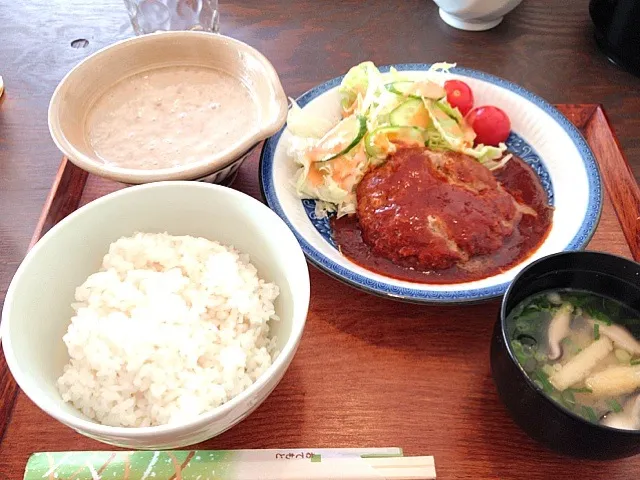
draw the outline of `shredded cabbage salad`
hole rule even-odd
[[[316,199],[316,216],[325,216],[330,212],[336,212],[338,216],[355,213],[356,205],[356,187],[368,169],[381,164],[402,145],[423,146],[433,150],[451,150],[471,156],[490,169],[499,168],[510,159],[511,155],[505,155],[506,145],[502,143],[498,146],[474,145],[475,134],[465,121],[459,110],[448,104],[443,84],[455,64],[435,63],[420,79],[392,69],[388,74],[382,74],[372,62],[367,61],[351,68],[342,81],[339,88],[342,119],[337,125],[325,118],[318,117],[300,108],[293,99],[287,122],[291,140],[288,149],[288,155],[300,166],[294,179],[297,192],[302,199]]]

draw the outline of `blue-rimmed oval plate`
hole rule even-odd
[[[451,72],[452,77],[464,80],[473,89],[476,105],[490,104],[498,106],[507,112],[512,122],[512,132],[507,143],[509,150],[524,159],[537,173],[555,209],[552,227],[545,241],[532,255],[508,270],[496,275],[472,282],[442,285],[402,281],[370,271],[352,262],[341,254],[332,240],[329,220],[315,218],[313,201],[299,199],[292,182],[297,167],[286,153],[290,133],[284,128],[265,142],[260,163],[260,178],[262,190],[268,204],[285,221],[295,234],[309,260],[321,269],[340,280],[371,293],[406,301],[422,303],[454,303],[475,302],[501,296],[517,273],[526,265],[543,256],[557,252],[583,249],[591,238],[597,226],[602,206],[602,193],[599,172],[594,156],[580,132],[557,110],[544,100],[513,83],[482,72],[455,67]],[[302,95],[297,101],[300,106],[337,123],[340,117],[340,109],[338,89],[342,76],[322,84]],[[393,65],[395,69],[420,77],[431,66],[426,64]],[[390,71],[388,66],[379,68],[383,72]]]

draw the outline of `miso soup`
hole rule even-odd
[[[528,298],[515,307],[507,319],[507,332],[512,351],[520,365],[532,381],[550,398],[572,412],[591,422],[627,430],[640,430],[640,329],[640,313],[630,309],[617,301],[588,292],[572,290],[555,290],[541,293]]]

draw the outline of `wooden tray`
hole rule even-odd
[[[262,406],[245,421],[222,435],[198,446],[202,449],[401,446],[410,455],[434,455],[439,479],[491,479],[605,478],[609,480],[635,478],[640,470],[640,457],[604,463],[563,458],[532,441],[513,423],[496,394],[489,370],[489,340],[500,302],[460,307],[429,307],[393,302],[354,290],[311,267],[312,297],[307,325],[300,348],[282,382]],[[597,105],[560,105],[560,109],[583,131],[600,164],[607,193],[600,225],[588,248],[640,259],[640,192],[602,109]],[[33,451],[100,450],[113,448],[83,437],[44,414],[17,388],[0,353],[0,479],[21,479],[27,459]],[[124,186],[87,174],[64,159],[34,236],[34,243],[52,226],[81,205]],[[233,187],[260,198],[257,174],[257,154],[244,164]]]

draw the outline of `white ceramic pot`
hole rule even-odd
[[[99,441],[131,449],[168,449],[199,443],[230,428],[245,418],[265,400],[284,375],[298,347],[306,320],[310,290],[308,267],[298,242],[282,220],[264,204],[240,192],[221,186],[198,182],[180,181],[155,183],[127,188],[91,202],[66,218],[48,232],[26,256],[9,287],[4,304],[1,326],[3,349],[10,370],[20,387],[35,404],[54,418],[80,433]],[[247,389],[220,407],[184,422],[160,426],[133,428],[105,426],[95,422],[63,400],[55,384],[70,356],[62,339],[70,323],[75,288],[97,269],[111,242],[137,231],[200,236],[229,245],[249,254],[261,277],[278,285],[281,292],[274,305],[281,320],[271,325],[280,353],[271,366]]]
[[[502,21],[503,17],[521,3],[522,0],[433,0],[440,8],[439,12],[441,17],[446,23],[455,28],[472,31],[478,31],[487,30],[495,27]]]

